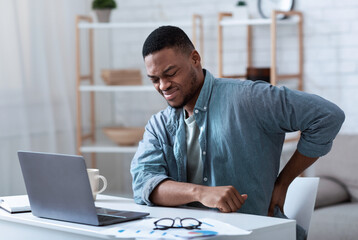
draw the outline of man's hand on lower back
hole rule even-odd
[[[268,212],[268,216],[273,216],[274,212],[275,206],[279,207],[283,214],[283,208],[285,201],[287,191],[289,186],[294,179],[306,169],[314,163],[318,158],[316,157],[313,158],[305,156],[296,150],[288,162],[280,173],[278,178],[276,180],[272,195],[271,201]]]
[[[218,208],[222,212],[228,213],[229,212],[236,212],[245,202],[248,196],[245,194],[241,194],[232,186],[223,186],[213,187],[201,186],[199,189],[199,202],[208,207],[213,208]]]
[[[281,184],[277,181],[276,181],[272,195],[268,213],[268,216],[273,216],[274,214],[275,205],[279,207],[281,212],[284,213],[283,208],[285,200],[288,187]]]

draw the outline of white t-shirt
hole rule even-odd
[[[203,174],[203,165],[201,155],[201,150],[199,142],[199,137],[200,131],[195,121],[194,114],[188,118],[185,119],[186,129],[186,133],[187,155],[187,178],[188,182],[198,184],[202,184]],[[184,113],[186,117],[186,113],[184,109]]]

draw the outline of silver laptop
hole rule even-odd
[[[36,216],[46,218],[71,222],[100,226],[129,221],[147,216],[150,213],[128,211],[124,210],[117,210],[101,208],[96,208],[94,202],[87,173],[85,159],[81,156],[21,151],[18,151],[18,155],[26,188],[30,203],[32,213]]]

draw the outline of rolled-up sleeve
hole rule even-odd
[[[301,134],[297,149],[300,153],[308,157],[319,157],[325,155],[330,151],[334,138],[338,133],[344,121],[345,117],[344,113],[338,106],[331,102],[316,95],[289,89],[285,87],[277,87],[267,84],[258,82],[252,85],[251,98],[251,102],[254,116],[256,116],[261,126],[263,126],[264,130],[273,133],[277,133],[301,131]]]
[[[155,120],[153,116],[152,118],[148,123],[145,129],[143,140],[139,144],[137,151],[132,161],[131,166],[131,172],[133,180],[132,184],[134,196],[134,200],[137,204],[141,204],[154,205],[149,199],[152,192],[159,183],[168,178],[168,171],[162,147],[159,142],[153,127],[153,124],[155,124]]]

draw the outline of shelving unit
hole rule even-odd
[[[102,134],[96,133],[95,108],[95,93],[102,92],[107,93],[142,92],[154,92],[155,90],[153,86],[119,86],[95,85],[94,80],[94,49],[93,51],[94,42],[93,33],[95,29],[115,29],[119,30],[128,29],[132,29],[155,28],[164,25],[172,25],[182,27],[192,27],[192,40],[195,46],[199,41],[198,48],[203,57],[203,28],[202,17],[194,14],[191,21],[169,22],[138,22],[108,23],[94,23],[91,17],[87,16],[77,16],[76,21],[76,45],[77,81],[76,79],[77,128],[76,132],[77,154],[82,155],[82,153],[91,153],[91,167],[96,167],[96,153],[135,153],[137,146],[119,146],[113,143]],[[88,30],[88,36],[89,68],[89,75],[83,75],[81,71],[81,46],[80,31],[82,30]],[[82,110],[83,104],[81,100],[82,93],[90,95],[89,108],[90,106],[90,130],[88,134],[83,134],[83,121],[85,120],[82,115]],[[81,84],[87,81],[87,85]]]
[[[227,26],[247,26],[247,67],[253,67],[252,54],[253,50],[252,45],[253,36],[252,31],[252,27],[257,26],[266,26],[270,27],[271,43],[270,49],[271,53],[270,82],[273,85],[277,85],[278,80],[279,81],[290,79],[298,79],[297,90],[303,91],[303,16],[301,12],[295,11],[290,11],[286,12],[282,11],[273,11],[271,15],[271,19],[247,19],[243,20],[235,19],[227,19],[233,15],[230,13],[219,13],[218,18],[218,69],[219,77],[226,78],[246,78],[246,74],[238,75],[224,75],[223,62],[223,28]],[[276,43],[277,39],[277,29],[278,25],[297,25],[298,29],[298,73],[294,74],[284,74],[279,75],[277,72],[277,57],[276,55],[277,47]],[[285,142],[291,142],[299,140],[299,133],[294,136],[286,137]],[[287,17],[292,17],[296,16],[296,18],[291,18],[280,20],[277,19],[277,15],[282,14]]]
[[[266,26],[270,27],[271,37],[271,53],[270,80],[272,85],[276,85],[278,80],[282,80],[296,78],[298,79],[298,85],[297,89],[303,91],[303,17],[301,12],[295,11],[284,12],[282,11],[273,11],[270,19],[247,19],[243,20],[233,19],[226,19],[233,16],[231,13],[219,13],[218,18],[218,69],[219,77],[241,78],[245,78],[246,74],[240,75],[224,75],[223,70],[223,28],[226,26],[247,26],[247,66],[251,68],[253,64],[252,57],[253,48],[252,50],[252,27],[257,26]],[[277,25],[297,25],[298,29],[298,50],[299,54],[298,61],[299,69],[297,74],[293,74],[277,75],[277,67],[276,54],[277,48],[276,44],[277,36]],[[297,16],[297,18],[291,19],[277,20],[277,15],[282,14],[286,16]]]

